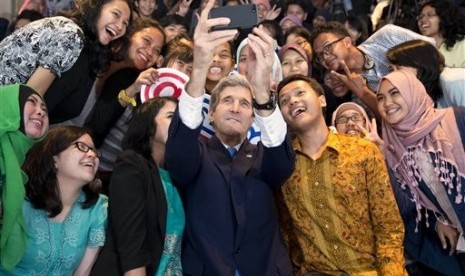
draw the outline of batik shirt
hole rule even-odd
[[[404,234],[403,225],[389,180],[385,163],[382,154],[372,142],[363,139],[345,135],[330,133],[324,145],[325,149],[321,157],[315,161],[302,152],[300,142],[296,139],[293,144],[296,151],[296,169],[283,187],[277,198],[284,235],[297,275],[302,275],[312,270],[333,275],[340,275],[345,272],[351,275],[407,275],[404,269],[403,252],[403,240]]]
[[[84,37],[81,29],[71,20],[64,17],[58,16],[35,21],[21,28],[5,38],[0,43],[0,85],[19,83],[26,83],[38,66],[48,69],[58,77],[64,72],[70,69],[77,60],[84,45]]]
[[[0,268],[0,275],[7,275],[30,276],[34,275],[61,276],[67,276],[72,275],[80,263],[86,249],[104,246],[107,221],[107,198],[101,195],[97,202],[91,207],[87,209],[83,209],[80,205],[85,199],[85,195],[81,192],[66,218],[63,222],[57,222],[50,220],[44,210],[33,208],[30,202],[25,201],[23,207],[23,211],[26,223],[28,235],[28,244],[25,254],[19,264],[10,272],[5,271]]]

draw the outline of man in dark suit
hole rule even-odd
[[[273,59],[272,39],[261,29],[255,28],[249,36],[249,44],[252,50],[248,60],[249,81],[239,74],[223,78],[212,92],[209,115],[217,133],[207,142],[198,139],[202,122],[202,102],[206,77],[212,63],[215,47],[235,37],[237,30],[210,31],[212,26],[229,23],[227,18],[208,19],[208,13],[214,1],[210,0],[200,17],[194,36],[194,63],[192,77],[180,99],[178,108],[173,117],[166,146],[166,167],[183,195],[186,217],[185,237],[182,255],[184,275],[242,275],[292,275],[292,265],[279,232],[273,192],[277,190],[293,171],[294,155],[286,135],[286,125],[269,91],[271,70]],[[251,144],[245,136],[254,118],[262,132],[261,141],[258,146]]]

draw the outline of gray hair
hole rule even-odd
[[[230,87],[243,87],[247,89],[251,92],[251,97],[253,97],[252,95],[252,91],[253,91],[252,87],[246,78],[246,77],[239,74],[235,74],[228,76],[221,79],[218,84],[214,87],[211,93],[210,108],[211,111],[215,111],[216,108],[219,102],[219,99],[221,94],[224,90],[225,88]]]

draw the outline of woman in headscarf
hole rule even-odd
[[[47,111],[42,97],[31,88],[24,85],[17,84],[0,87],[0,98],[2,102],[0,110],[0,204],[0,254],[1,266],[9,270],[16,265],[22,257],[26,246],[27,237],[25,224],[22,212],[22,205],[25,194],[24,184],[26,183],[27,178],[21,168],[28,150],[45,135],[49,124]]]
[[[381,81],[379,91],[377,92],[378,110],[382,118],[382,134],[386,149],[385,153],[389,167],[393,170],[401,189],[394,185],[399,206],[406,228],[404,245],[406,251],[411,257],[425,266],[447,275],[463,275],[465,271],[460,266],[460,258],[463,263],[463,254],[455,254],[465,251],[464,229],[465,225],[465,154],[464,150],[465,138],[465,107],[435,109],[433,102],[426,92],[425,88],[412,72],[401,70],[386,75]]]

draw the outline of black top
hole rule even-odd
[[[104,246],[92,270],[91,275],[106,276],[121,275],[130,270],[145,266],[147,270],[147,275],[154,275],[158,267],[163,250],[166,227],[167,205],[164,189],[155,163],[151,160],[147,160],[141,155],[131,150],[125,150],[119,157],[115,165],[110,184],[109,191],[108,224],[107,238]]]
[[[83,50],[75,63],[71,68],[71,69],[62,73],[61,77],[57,77],[46,92],[44,98],[48,111],[50,120],[50,124],[57,124],[73,118],[79,116],[87,100],[95,80],[90,68],[87,52]]]
[[[121,90],[130,86],[137,78],[140,72],[137,70],[130,68],[118,70],[110,76],[109,76],[105,83],[100,95],[92,111],[86,121],[85,126],[91,130],[93,137],[94,143],[97,148],[100,148],[111,129],[120,117],[125,112],[125,107],[122,107],[118,99],[118,95]]]

